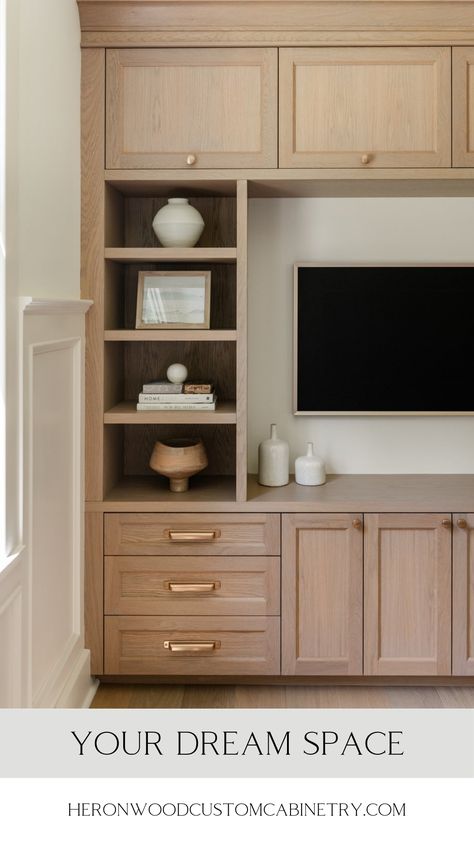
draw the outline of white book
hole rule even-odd
[[[155,403],[137,403],[137,411],[193,411],[197,412],[202,411],[213,411],[216,407],[216,403],[215,401],[211,403],[201,403],[197,404],[193,403]]]
[[[147,403],[158,404],[167,403],[192,404],[213,403],[215,400],[215,394],[178,394],[170,396],[169,394],[151,394],[141,392],[138,399],[139,403]]]

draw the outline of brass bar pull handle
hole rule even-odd
[[[221,582],[170,582],[172,581],[166,583],[167,588],[174,593],[210,593],[220,588]]]
[[[179,542],[207,542],[212,541],[220,537],[220,530],[216,529],[207,531],[187,531],[171,530],[165,530],[165,535],[170,541]]]
[[[462,529],[466,529],[467,527],[467,521],[465,518],[461,518],[457,520],[457,526]]]
[[[220,648],[221,644],[220,640],[210,641],[177,641],[164,640],[163,647],[170,652],[193,653],[211,652]]]
[[[444,528],[449,529],[451,529],[451,519],[443,519],[441,524]]]

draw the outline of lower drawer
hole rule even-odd
[[[105,673],[116,675],[247,675],[268,674],[276,675],[280,673],[280,620],[274,617],[114,617],[105,617]]]
[[[107,556],[105,560],[105,613],[109,615],[217,615],[221,616],[238,615],[280,615],[280,557],[223,557],[209,556],[193,557]]]

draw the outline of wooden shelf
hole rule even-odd
[[[235,263],[237,256],[237,248],[159,248],[106,248],[104,254],[106,259],[122,263],[182,262],[227,263]]]
[[[259,485],[255,475],[248,476],[248,498],[246,502],[235,502],[235,476],[200,476],[192,479],[190,491],[185,494],[171,494],[163,478],[146,476],[123,478],[106,497],[104,501],[88,502],[85,507],[89,511],[162,511],[317,512],[321,513],[350,512],[355,514],[374,512],[466,513],[474,510],[474,475],[329,475],[326,485],[311,487],[296,484],[293,476],[286,487],[272,488]]]
[[[211,411],[193,410],[178,410],[174,411],[156,410],[136,411],[136,401],[128,401],[119,403],[104,414],[104,424],[111,424],[230,424],[236,424],[236,407],[235,402],[218,401],[216,409]]]
[[[194,341],[207,342],[236,341],[238,333],[234,330],[189,330],[165,329],[161,330],[145,329],[121,330],[108,330],[104,331],[104,341],[123,342],[166,341],[177,341],[175,342]]]
[[[236,182],[229,179],[248,181],[249,198],[310,197],[456,196],[474,196],[474,168],[438,168],[327,168],[323,169],[288,168],[238,170],[211,170],[180,173],[172,170],[126,170],[106,171],[106,180],[124,194],[143,196],[167,196],[179,189],[187,189],[187,195],[228,195],[230,186],[235,187]]]
[[[227,504],[235,502],[235,476],[214,476],[202,475],[191,478],[189,491],[181,493],[174,493],[169,491],[169,482],[164,477],[156,476],[123,477],[119,482],[108,494],[105,502],[111,506],[111,511],[116,505],[118,510],[123,509],[124,504],[131,510],[145,511],[147,504],[153,506],[165,505],[167,511],[192,511],[204,507],[209,503],[213,504],[222,503]]]

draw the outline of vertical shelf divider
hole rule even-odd
[[[86,378],[85,387],[85,495],[87,501],[100,501],[104,499],[104,474],[103,463],[104,431],[103,427],[104,395],[103,385],[104,375],[104,273],[105,201],[104,169],[105,155],[105,48],[91,48],[82,50],[81,166],[82,170],[81,189],[81,296],[94,302],[87,316],[87,337],[85,359]]]
[[[236,391],[237,418],[236,433],[236,502],[244,502],[247,498],[247,245],[248,223],[248,182],[244,180],[237,180],[237,318]]]

